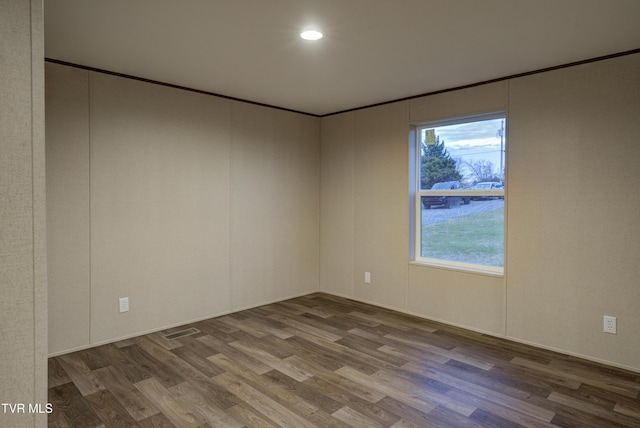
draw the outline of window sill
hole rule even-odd
[[[432,268],[448,270],[458,272],[466,273],[483,275],[488,276],[499,278],[504,278],[504,268],[502,271],[498,271],[487,269],[483,269],[482,267],[468,266],[461,266],[444,263],[421,261],[410,260],[409,263],[411,265]]]

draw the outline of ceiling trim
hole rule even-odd
[[[640,53],[640,48],[617,53],[540,69],[483,81],[471,84],[449,88],[387,101],[353,108],[320,115],[253,101],[216,93],[149,79],[92,67],[86,66],[49,58],[45,58],[46,62],[58,64],[86,70],[159,85],[198,93],[222,98],[251,104],[320,118],[389,104],[448,92],[469,88],[491,83],[537,74],[599,61]]]
[[[316,117],[321,117],[320,115],[268,104],[216,93],[183,86],[160,81],[140,77],[93,67],[73,63],[45,57],[45,62],[53,63],[85,70],[105,74],[153,84],[202,94],[251,104],[306,115]]]
[[[635,54],[640,53],[640,48],[632,50],[606,55],[584,60],[564,64],[506,76],[465,85],[425,93],[392,100],[373,104],[320,115],[318,117],[324,117],[375,107],[397,102],[419,98],[454,91],[502,81],[556,70],[610,59]]]

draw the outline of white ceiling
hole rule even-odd
[[[640,0],[101,0],[45,0],[45,57],[53,59],[313,114],[321,115],[599,57],[640,48]],[[299,32],[308,26],[317,26],[326,36],[318,42],[306,42],[299,38]]]

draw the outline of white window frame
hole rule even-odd
[[[490,113],[455,118],[444,120],[417,123],[412,125],[409,133],[410,145],[410,193],[412,197],[410,197],[410,221],[412,233],[410,239],[410,260],[418,264],[494,275],[503,277],[506,264],[506,205],[505,188],[484,190],[474,189],[444,190],[420,190],[421,176],[421,148],[419,139],[421,134],[421,129],[460,124],[477,121],[496,119],[505,119],[505,130],[507,119],[506,111],[499,111]],[[503,267],[490,266],[431,258],[422,256],[422,203],[421,198],[424,196],[455,196],[459,197],[468,196],[502,197],[505,201],[504,228],[504,260]],[[504,155],[505,186],[506,188],[506,143],[504,145]]]

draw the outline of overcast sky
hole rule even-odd
[[[445,146],[451,156],[455,159],[461,159],[464,161],[472,161],[482,159],[488,160],[492,162],[496,173],[500,168],[501,139],[500,135],[503,119],[493,119],[481,121],[454,125],[443,126],[435,128],[436,136],[439,136],[440,140],[445,142]],[[504,141],[506,147],[506,137]]]

